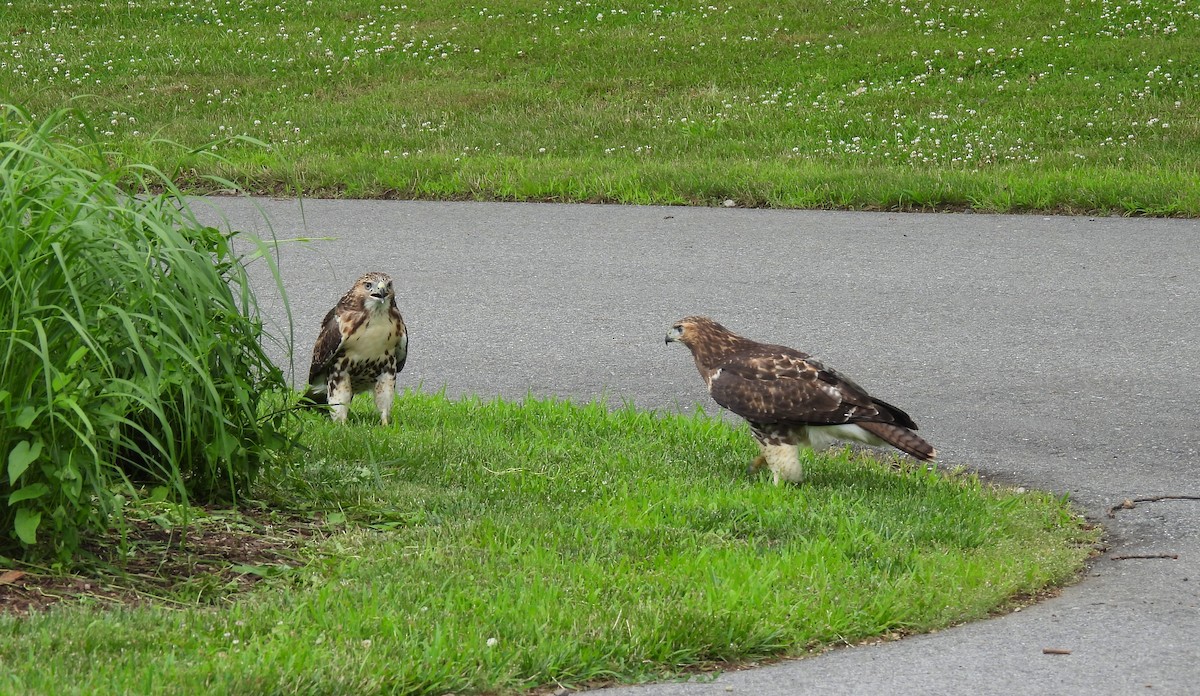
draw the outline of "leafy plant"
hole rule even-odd
[[[18,106],[6,105],[0,115],[0,265],[10,270],[0,280],[0,456],[4,456],[0,489],[0,549],[52,551],[63,561],[78,550],[84,532],[107,527],[136,483],[167,487],[184,499],[236,496],[252,479],[265,454],[289,441],[281,415],[260,419],[261,395],[287,385],[260,345],[262,326],[242,261],[233,247],[234,234],[199,224],[167,176],[141,165],[111,165],[94,137],[81,146],[69,144],[65,126],[81,115],[63,109],[38,122]]]

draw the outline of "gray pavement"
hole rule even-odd
[[[570,397],[669,410],[711,405],[686,350],[662,345],[671,321],[688,314],[709,314],[739,333],[808,350],[913,415],[948,465],[964,465],[1000,481],[1068,494],[1108,530],[1110,547],[1081,582],[1052,599],[1010,615],[880,645],[852,647],[696,682],[613,688],[610,695],[648,696],[726,694],[1053,694],[1200,693],[1200,500],[1161,500],[1105,515],[1124,499],[1159,496],[1200,496],[1196,473],[1200,442],[1200,221],[1105,218],[419,202],[217,199],[196,202],[202,217],[270,238],[332,237],[328,240],[280,243],[278,257],[295,321],[296,375],[302,381],[320,318],[362,271],[391,272],[412,337],[410,359],[400,384],[457,395]],[[254,272],[266,316],[282,321],[284,309],[260,262]],[[1178,559],[1117,559],[1127,555],[1178,554]],[[1071,654],[1043,654],[1043,647],[1069,650]]]

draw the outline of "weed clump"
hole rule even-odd
[[[0,277],[0,459],[5,466],[0,487],[0,552],[72,557],[86,532],[106,529],[119,519],[123,499],[143,487],[195,501],[227,498],[245,490],[267,453],[290,441],[281,416],[260,418],[260,399],[287,384],[261,346],[262,325],[243,263],[232,245],[234,234],[198,222],[168,177],[142,165],[112,165],[95,139],[72,144],[65,133],[78,114],[64,109],[38,122],[18,106],[6,105],[0,113],[0,266],[8,270]]]

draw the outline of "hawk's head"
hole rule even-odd
[[[665,339],[666,343],[679,342],[688,347],[702,371],[714,368],[750,342],[727,329],[716,321],[702,316],[689,316],[676,322],[668,332]]]
[[[709,318],[701,316],[689,316],[675,322],[665,337],[665,343],[680,342],[694,350],[697,344],[712,337],[731,334],[725,327]]]
[[[394,303],[395,293],[392,279],[386,273],[378,272],[364,274],[357,282],[351,292],[364,308],[370,311],[385,311]]]

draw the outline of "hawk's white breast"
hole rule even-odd
[[[343,340],[344,354],[352,361],[372,359],[391,352],[401,340],[401,336],[395,331],[396,327],[387,313],[370,312],[367,319],[352,333]]]

